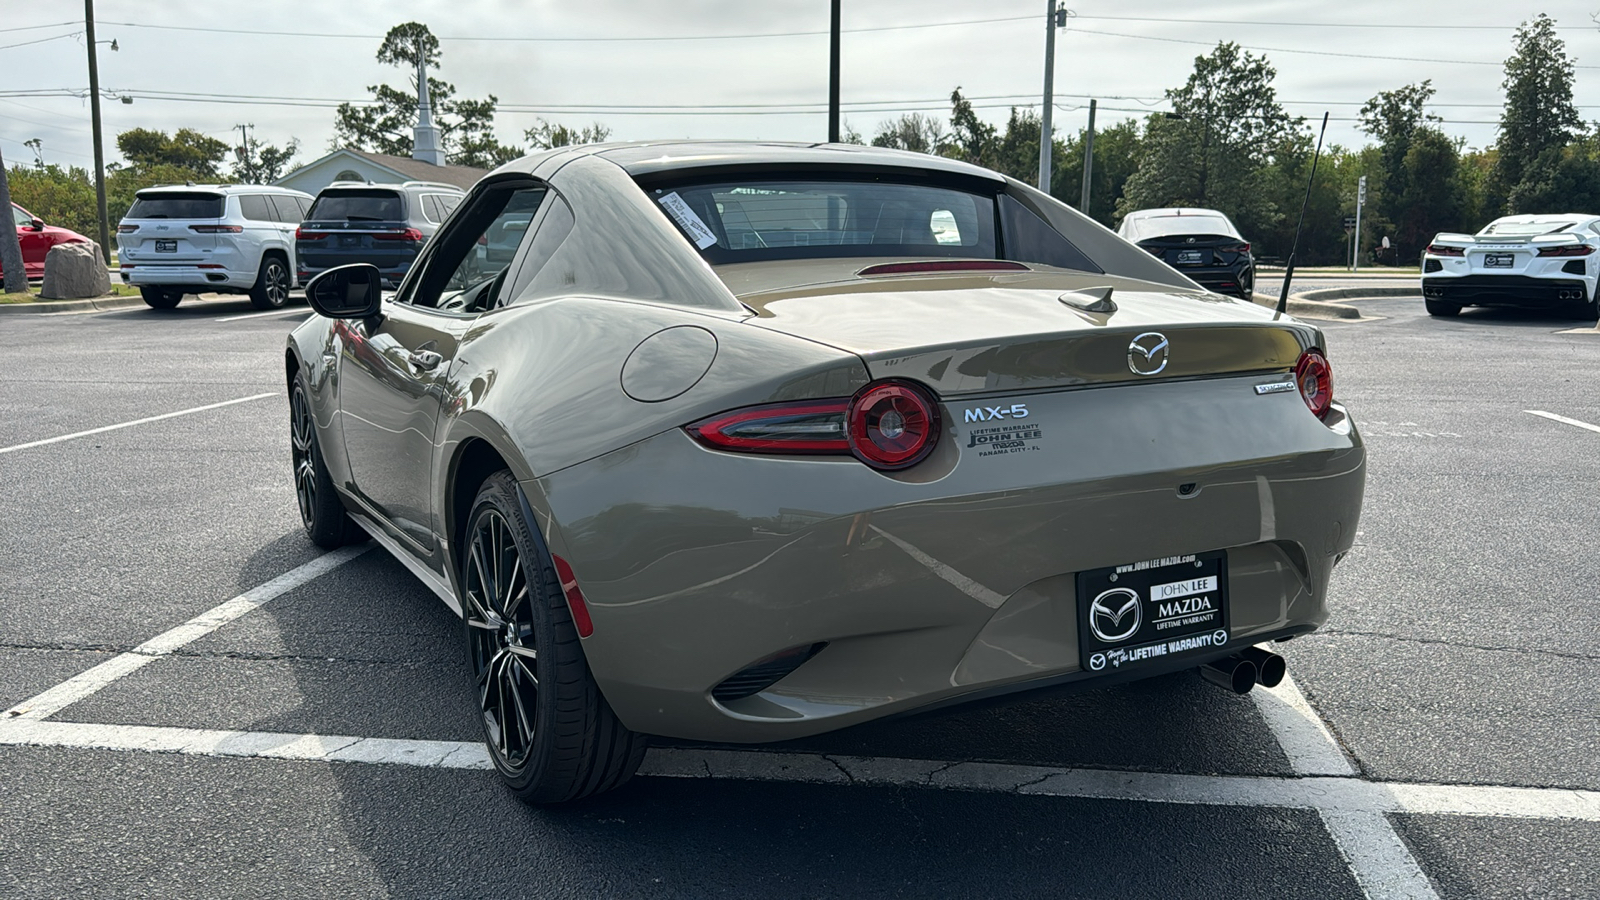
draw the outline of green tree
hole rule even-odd
[[[870,146],[904,150],[936,155],[949,139],[941,119],[913,112],[880,123],[877,132],[871,140]]]
[[[170,136],[162,131],[140,128],[120,132],[116,140],[118,149],[134,168],[141,169],[169,166],[187,170],[189,178],[215,179],[220,173],[219,165],[227,155],[230,147],[225,142],[188,128],[181,129]]]
[[[526,130],[524,136],[534,148],[546,150],[573,145],[604,142],[611,134],[610,128],[598,122],[575,129],[563,124],[550,123],[539,117],[535,126]]]
[[[334,146],[401,156],[411,155],[417,104],[416,66],[420,58],[433,70],[440,66],[439,40],[422,23],[410,22],[395,26],[387,33],[375,56],[380,63],[400,67],[411,73],[408,91],[388,85],[370,85],[371,101],[365,104],[340,103],[335,116]],[[428,77],[429,104],[440,132],[441,145],[449,163],[487,168],[523,155],[519,147],[500,144],[492,129],[498,100],[495,94],[481,100],[457,98],[454,84]]]
[[[87,236],[93,236],[97,228],[96,195],[92,179],[88,171],[79,167],[64,169],[54,164],[41,167],[12,166],[8,171],[11,197],[14,202],[53,225],[69,228]]]
[[[1423,249],[1438,232],[1476,230],[1465,214],[1469,206],[1468,193],[1461,176],[1461,142],[1447,136],[1437,128],[1428,127],[1417,130],[1403,159],[1400,182],[1390,213],[1394,226],[1393,240],[1399,261],[1414,263]]]
[[[1125,183],[1137,168],[1143,138],[1138,120],[1128,119],[1097,132],[1094,143],[1090,208],[1082,211],[1106,227],[1114,227],[1118,200],[1122,197]],[[1058,144],[1052,155],[1052,194],[1076,207],[1081,199],[1084,131],[1080,130],[1077,134]]]
[[[1174,112],[1149,119],[1138,169],[1126,182],[1118,213],[1144,208],[1182,206],[1216,208],[1230,216],[1247,235],[1272,229],[1282,214],[1272,197],[1269,168],[1273,149],[1283,147],[1302,122],[1288,117],[1277,100],[1273,82],[1276,72],[1264,58],[1243,51],[1235,44],[1223,41],[1208,55],[1195,58],[1195,69],[1183,87],[1165,91]]]
[[[1509,205],[1519,213],[1562,213],[1600,209],[1600,135],[1586,135],[1566,146],[1549,148],[1538,156],[1518,185],[1510,191]]]
[[[941,148],[940,155],[978,165],[993,168],[998,144],[998,129],[980,120],[971,104],[962,94],[959,85],[951,94],[952,109],[950,138]]]
[[[1038,114],[1031,109],[1012,107],[1003,130],[998,132],[989,166],[999,172],[1029,184],[1036,184],[1038,178],[1040,141],[1043,125]],[[1064,152],[1061,141],[1057,140],[1053,144],[1052,161]],[[1052,191],[1058,187],[1052,179]]]
[[[1436,92],[1429,79],[1419,83],[1380,93],[1369,99],[1359,112],[1360,129],[1377,140],[1381,151],[1382,169],[1370,174],[1371,186],[1388,205],[1377,206],[1373,211],[1394,219],[1399,217],[1401,211],[1393,205],[1403,192],[1405,178],[1404,161],[1419,130],[1428,127],[1428,123],[1440,121],[1438,117],[1425,113],[1425,105]]]
[[[1564,147],[1581,128],[1582,122],[1573,103],[1574,66],[1555,30],[1555,21],[1541,12],[1531,23],[1525,21],[1516,29],[1514,54],[1506,60],[1504,86],[1506,100],[1500,123],[1497,162],[1494,181],[1495,194],[1509,199],[1527,176],[1540,177],[1533,165],[1547,151]]]
[[[299,143],[293,137],[282,147],[262,143],[247,135],[243,145],[237,149],[232,175],[236,182],[251,184],[268,184],[279,178],[287,171],[290,160],[297,154]]]

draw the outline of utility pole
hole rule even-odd
[[[1091,195],[1093,159],[1093,150],[1095,135],[1095,123],[1097,103],[1096,99],[1091,99],[1089,105],[1088,124],[1085,138],[1083,172],[1080,205],[1079,209],[1085,216],[1090,215],[1089,210]]]
[[[1044,67],[1044,78],[1038,182],[1039,189],[1048,194],[1051,186],[1051,162],[1053,135],[1052,129],[1055,34],[1056,29],[1065,25],[1067,14],[1066,8],[1057,6],[1057,0],[1047,0],[1046,41]]]
[[[841,141],[840,118],[840,66],[841,44],[841,0],[831,0],[830,49],[829,84],[829,110],[828,143],[837,143]]]
[[[93,0],[85,0],[86,20],[86,37],[92,122],[92,134],[95,169],[99,241],[104,262],[109,266],[110,260],[109,231],[102,142],[102,129]]]
[[[3,274],[3,283],[0,283],[0,292],[11,293],[27,292],[27,280],[17,227],[12,226],[0,230],[0,274]],[[11,210],[11,204],[8,181],[3,159],[0,157],[0,209]]]

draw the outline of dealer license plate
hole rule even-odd
[[[1208,261],[1208,251],[1192,250],[1178,251],[1176,262],[1179,264],[1201,264]]]
[[[1078,573],[1077,580],[1079,647],[1084,669],[1093,673],[1154,665],[1172,659],[1201,654],[1229,644],[1226,552],[1217,551],[1147,561]]]
[[[177,242],[175,239],[171,240],[158,240],[155,241],[155,252],[176,252],[177,248]]]
[[[1510,268],[1514,266],[1514,254],[1510,253],[1491,253],[1485,255],[1484,264],[1485,268]]]

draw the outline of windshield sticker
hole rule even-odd
[[[658,201],[681,228],[686,231],[699,249],[704,249],[717,243],[717,237],[687,203],[674,191],[659,198]]]

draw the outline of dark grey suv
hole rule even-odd
[[[411,267],[421,248],[465,195],[460,188],[444,183],[412,181],[401,184],[374,184],[358,182],[335,182],[319,192],[306,218],[295,234],[299,277],[302,283],[324,270],[351,263],[369,263],[379,268],[386,286],[395,288]]]

